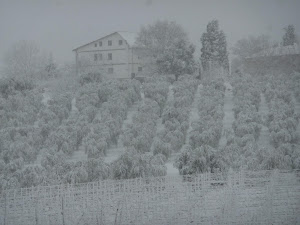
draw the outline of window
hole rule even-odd
[[[94,54],[94,61],[97,61],[97,54]]]
[[[97,43],[95,43],[95,47],[97,47]]]
[[[108,40],[108,46],[112,46],[112,41],[110,40]]]
[[[100,48],[102,45],[102,41],[100,41],[99,44]]]
[[[113,68],[108,68],[108,72],[109,74],[113,74]]]
[[[123,41],[121,40],[119,40],[119,45],[122,45],[123,43]]]
[[[108,60],[112,60],[112,53],[108,53]]]
[[[142,72],[142,67],[138,67],[138,72]]]
[[[99,60],[102,60],[102,54],[100,52],[99,56]]]

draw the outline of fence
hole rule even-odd
[[[298,215],[300,211],[300,171],[262,171],[256,172],[242,171],[238,173],[223,174],[219,173],[210,174],[210,173],[193,176],[162,177],[125,180],[119,181],[108,180],[99,182],[76,185],[65,185],[27,188],[4,191],[0,200],[0,225],[30,224],[41,225],[54,225],[93,224],[98,225],[109,224],[233,224],[300,224],[300,219]]]

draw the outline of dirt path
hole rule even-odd
[[[179,176],[179,172],[178,169],[173,166],[174,163],[176,158],[179,154],[180,153],[173,153],[171,157],[169,157],[169,158],[165,165],[166,165],[167,169],[167,176]]]
[[[157,122],[156,128],[156,132],[155,136],[158,136],[159,132],[161,132],[164,128],[164,124],[162,122],[162,117],[160,117]],[[168,102],[172,101],[174,98],[173,94],[174,94],[173,90],[173,86],[172,83],[169,87],[169,88],[166,104],[167,106]],[[153,146],[151,146],[151,153],[153,150]]]
[[[199,119],[198,109],[198,105],[200,97],[200,93],[201,93],[203,87],[202,84],[199,84],[197,88],[197,90],[195,94],[194,100],[191,106],[191,109],[189,119],[189,128],[188,128],[186,137],[185,144],[189,144],[190,134],[190,133],[192,130],[192,124],[194,121],[198,121]]]
[[[259,137],[258,142],[259,147],[270,148],[272,148],[272,146],[270,143],[270,133],[268,128],[264,125],[266,117],[268,113],[268,108],[265,97],[263,93],[261,93],[261,100],[259,108],[259,112],[263,120],[263,124],[261,124],[262,126],[261,132]]]
[[[190,135],[188,134],[191,132],[192,128],[191,124],[195,121],[199,120],[198,109],[198,102],[200,97],[200,93],[202,89],[202,84],[199,84],[196,91],[193,103],[192,102],[191,110],[189,118],[189,127],[187,131],[187,135],[186,137],[185,144],[188,144]],[[176,158],[179,154],[179,153],[174,154],[173,152],[173,154],[168,160],[166,164],[167,170],[167,176],[174,176],[179,175],[179,173],[178,169],[173,166],[174,163]]]
[[[71,102],[72,107],[71,108],[71,113],[76,114],[74,113],[78,112],[78,110],[76,106],[76,97],[74,97]]]
[[[43,97],[41,101],[43,105],[44,104],[47,108],[48,106],[48,102],[51,98],[51,94],[49,90],[46,88],[44,88],[44,90],[42,94],[42,98]],[[40,166],[41,164],[42,157],[44,153],[45,152],[40,151],[37,156],[36,160],[31,164],[29,165],[36,165]],[[38,122],[40,121],[36,120],[34,123],[34,126],[37,130],[38,126]]]
[[[173,164],[175,160],[175,155],[172,155],[168,160],[166,164],[167,170],[167,176],[174,176],[179,175],[179,173],[177,169],[173,166]],[[173,84],[172,86],[172,83],[169,87],[169,90],[167,99],[167,103],[174,100]],[[159,118],[157,125],[156,136],[157,136],[160,131],[164,128],[164,125],[162,123],[162,118]],[[151,146],[151,150],[152,152],[152,148]]]
[[[233,100],[232,87],[230,83],[226,81],[224,82],[225,88],[226,86],[224,101],[224,112],[223,125],[223,129],[222,136],[219,142],[219,146],[223,148],[226,144],[226,134],[225,136],[226,131],[232,129],[232,124],[234,120],[233,106],[234,106]]]
[[[44,91],[42,95],[43,96],[42,103],[46,106],[48,106],[48,102],[51,98],[51,94],[49,90],[46,88],[44,88]]]

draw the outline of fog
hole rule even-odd
[[[60,0],[46,1],[30,0],[26,1],[6,0],[0,0],[0,51],[1,61],[8,48],[15,42],[21,40],[34,40],[44,49],[53,53],[54,58],[57,62],[72,61],[74,57],[72,51],[76,47],[99,38],[115,31],[129,31],[138,32],[141,26],[152,23],[157,20],[173,20],[182,25],[189,35],[191,41],[197,46],[196,55],[200,55],[200,37],[205,30],[208,22],[213,19],[218,19],[221,27],[227,36],[229,48],[238,40],[249,35],[268,34],[276,41],[280,41],[283,34],[283,27],[289,24],[294,24],[296,30],[299,34],[300,26],[299,13],[300,1],[294,0],[283,1],[271,0],[238,1],[234,0],[205,1],[197,0],[193,1],[167,0],[162,1],[154,0],[132,0],[124,1],[88,0],[84,1],[74,0]]]

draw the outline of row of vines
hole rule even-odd
[[[143,85],[144,95],[145,96],[144,100],[139,103],[137,110],[133,116],[132,123],[127,125],[121,136],[122,141],[126,149],[125,153],[120,156],[116,161],[112,162],[111,168],[111,177],[115,179],[124,179],[149,176],[157,176],[166,174],[166,167],[164,166],[165,158],[162,154],[154,155],[150,152],[151,148],[156,132],[158,122],[167,101],[170,82],[164,77],[159,78],[150,77],[145,80]]]
[[[135,80],[127,81],[110,80],[101,82],[90,82],[90,80],[81,80],[81,85],[75,94],[77,111],[72,110],[72,100],[74,96],[70,93],[54,94],[47,103],[43,105],[43,90],[35,86],[33,82],[26,80],[5,79],[1,81],[0,112],[0,172],[0,189],[6,188],[25,187],[41,184],[48,184],[68,182],[83,182],[108,177],[108,165],[104,163],[103,158],[112,144],[116,142],[129,107],[135,102],[140,100],[140,82]],[[73,162],[67,159],[76,151],[84,151],[88,157],[88,162]],[[40,163],[35,163],[39,154],[43,155]]]
[[[179,169],[180,175],[208,172],[213,172],[222,168],[222,164],[220,159],[219,142],[222,134],[224,111],[223,112],[225,91],[224,80],[221,78],[216,78],[214,79],[208,79],[203,82],[203,87],[198,104],[198,108],[199,120],[192,123],[192,129],[189,144],[184,146],[174,165]]]
[[[236,169],[243,168],[251,170],[270,169],[294,169],[299,168],[299,135],[297,131],[299,116],[295,110],[295,103],[292,96],[298,92],[291,91],[291,81],[284,76],[272,75],[265,76],[263,82],[259,82],[262,78],[247,74],[236,73],[231,80],[233,88],[234,113],[235,119],[232,126],[232,130],[226,131],[227,140],[227,144],[222,150],[222,157],[225,168],[231,168]],[[267,126],[270,135],[267,138],[271,145],[265,146],[260,146],[258,140],[260,137],[260,133],[262,126]],[[259,108],[261,99],[260,94],[263,93],[266,99],[268,110],[266,117],[262,117],[259,112]]]
[[[258,111],[261,99],[260,94],[261,90],[255,79],[249,75],[245,74],[235,74],[231,81],[233,89],[233,101],[234,105],[233,110],[235,119],[232,125],[232,130],[227,131],[227,144],[222,150],[224,166],[228,168],[238,169],[242,167],[249,169],[255,169],[261,163],[256,160],[260,160],[259,155],[261,151],[260,146],[256,145],[258,140],[262,126],[262,119]]]
[[[295,103],[293,95],[298,99],[297,94],[300,91],[289,87],[299,84],[292,76],[291,79],[287,79],[286,76],[280,76],[271,76],[264,90],[264,92],[269,110],[266,120],[266,126],[268,127],[270,134],[270,142],[273,147],[270,154],[270,160],[273,168],[288,169],[300,169],[300,156],[299,133],[297,133],[297,129],[299,122],[300,115],[295,111]],[[293,84],[289,83],[294,80]]]
[[[173,84],[173,97],[167,103],[162,114],[162,120],[163,128],[156,136],[153,145],[153,154],[163,154],[168,159],[172,153],[179,152],[183,145],[184,144],[187,131],[189,124],[189,115],[191,107],[198,84],[197,80],[189,76],[181,78]]]

